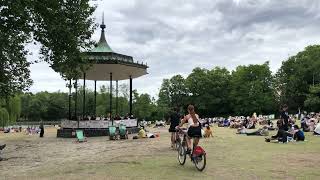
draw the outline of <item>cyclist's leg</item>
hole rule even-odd
[[[191,147],[191,138],[187,136],[186,135],[187,147],[189,149],[191,149],[192,145]]]
[[[195,137],[193,141],[193,146],[196,147],[198,145],[200,138],[196,137]]]
[[[171,147],[173,147],[173,145],[175,142],[175,136],[174,138],[175,134],[174,132],[171,132]]]

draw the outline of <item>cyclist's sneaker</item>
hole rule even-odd
[[[191,149],[187,149],[186,154],[191,154]]]
[[[6,144],[0,146],[0,150],[3,150],[6,146]]]

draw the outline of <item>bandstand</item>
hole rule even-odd
[[[86,86],[86,81],[89,80],[94,81],[94,113],[96,117],[96,109],[97,81],[109,81],[110,85],[110,97],[109,101],[110,105],[108,120],[89,120],[85,118],[86,107],[84,104],[81,115],[77,111],[77,100],[75,103],[74,117],[77,119],[71,119],[71,107],[70,103],[71,97],[69,97],[69,119],[61,122],[61,129],[58,130],[57,137],[75,137],[75,129],[83,129],[86,136],[108,136],[108,126],[112,125],[125,124],[127,127],[129,132],[138,132],[138,120],[133,118],[132,109],[132,84],[134,79],[147,74],[147,64],[136,62],[134,60],[131,56],[120,54],[113,51],[108,44],[105,37],[105,27],[104,20],[102,20],[102,24],[100,25],[101,31],[100,39],[96,47],[90,51],[84,52],[84,56],[90,65],[88,69],[84,71],[81,79],[83,82],[83,103],[86,102],[85,90]],[[129,80],[129,118],[128,119],[114,120],[112,112],[113,103],[112,100],[113,95],[112,93],[114,80],[116,84],[116,95],[115,114],[118,115],[118,81]],[[78,79],[74,82],[75,92],[75,99],[77,99],[77,95]],[[71,93],[71,79],[68,88]]]

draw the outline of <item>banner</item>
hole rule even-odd
[[[90,120],[88,121],[79,121],[79,128],[107,128],[112,125],[112,121],[104,121]],[[137,125],[137,119],[128,119],[126,120],[114,120],[113,124],[114,126],[119,127],[120,124],[126,125],[128,127],[136,127]],[[76,121],[64,120],[62,121],[61,122],[61,127],[64,128],[78,128],[78,122]]]

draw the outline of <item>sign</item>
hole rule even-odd
[[[79,128],[107,128],[112,125],[112,121],[101,121],[93,120],[90,120],[86,121],[79,121]],[[119,127],[120,124],[126,125],[126,127],[137,127],[137,119],[129,119],[125,120],[114,120],[113,125],[117,127]],[[61,120],[61,127],[64,128],[78,128],[78,121],[63,120],[62,122]]]

